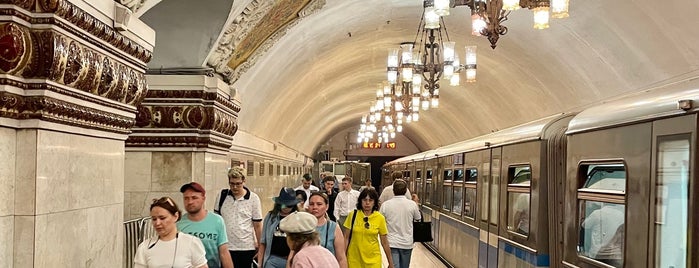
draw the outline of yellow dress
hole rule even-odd
[[[365,214],[360,210],[356,210],[357,215],[354,222],[354,226],[347,254],[348,268],[382,268],[382,259],[380,245],[379,235],[386,235],[388,231],[385,219],[383,215],[376,211],[369,215],[365,222]],[[353,212],[348,215],[344,225],[349,230],[351,226]]]

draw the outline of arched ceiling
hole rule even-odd
[[[422,151],[564,111],[576,111],[585,106],[616,96],[685,77],[699,74],[699,31],[698,0],[686,0],[663,2],[644,0],[628,1],[570,0],[570,18],[551,20],[550,29],[532,30],[532,13],[527,10],[514,11],[504,23],[510,31],[499,39],[497,50],[490,49],[487,38],[470,36],[470,9],[457,6],[445,20],[450,37],[460,47],[469,44],[478,44],[478,82],[454,87],[443,84],[440,93],[440,108],[422,112],[419,122],[408,124],[404,132]],[[320,9],[294,23],[266,49],[258,51],[254,61],[231,86],[237,90],[243,108],[239,116],[239,129],[270,141],[279,142],[312,156],[316,147],[338,132],[359,123],[360,116],[367,112],[377,84],[385,79],[387,49],[406,41],[413,41],[422,10],[422,0],[326,0]],[[155,56],[169,57],[156,53],[163,33],[157,32]],[[173,0],[164,0],[146,13],[155,12],[158,6]]]

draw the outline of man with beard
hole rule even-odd
[[[207,264],[209,268],[216,268],[220,267],[227,268],[233,268],[233,264],[228,249],[228,240],[224,223],[223,218],[213,212],[209,212],[203,208],[206,199],[205,195],[206,191],[199,183],[192,182],[181,186],[180,191],[183,195],[184,206],[187,213],[177,223],[177,229],[182,232],[195,236],[201,240],[206,251]]]

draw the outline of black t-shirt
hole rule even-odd
[[[337,195],[338,197],[338,193],[334,188],[332,191],[332,194],[328,195],[328,199],[329,204],[327,212],[329,218],[333,221],[337,221],[337,220],[333,214],[334,210],[334,205]],[[327,194],[327,191],[323,191],[323,192]]]
[[[271,255],[273,255],[285,258],[289,255],[290,249],[286,241],[286,234],[280,229],[278,225],[277,225],[276,229],[273,235],[270,252]],[[285,216],[280,216],[280,222],[284,217]]]

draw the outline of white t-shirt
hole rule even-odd
[[[392,199],[394,196],[393,189],[393,185],[388,185],[390,186],[385,187],[382,192],[379,198],[379,204],[381,204],[386,201]],[[407,199],[411,200],[412,198],[410,191],[407,189],[406,188],[406,193],[405,195]]]
[[[319,188],[310,184],[309,189],[307,189],[303,188],[303,185],[302,185],[297,187],[293,190],[301,190],[305,191],[306,195],[306,200],[304,203],[304,208],[308,208],[309,204],[309,199],[312,192],[316,192],[319,191]]]
[[[421,215],[417,204],[413,201],[402,196],[396,196],[383,203],[380,208],[380,213],[384,215],[387,223],[388,233],[387,237],[390,248],[409,249],[413,249],[413,221],[421,220]]]
[[[183,268],[195,268],[202,267],[207,264],[205,250],[201,241],[196,237],[180,232],[175,239],[168,241],[162,241],[156,237],[143,241],[138,247],[134,259],[134,268],[168,268],[172,267]]]

